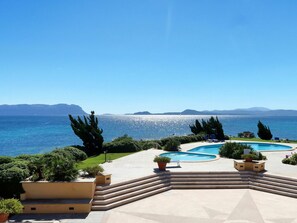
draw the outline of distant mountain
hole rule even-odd
[[[206,110],[202,111],[198,111],[191,109],[187,109],[181,112],[174,112],[154,113],[146,112],[147,114],[154,115],[252,115],[257,116],[255,115],[264,116],[297,116],[297,110],[281,110],[283,109],[272,110],[267,108],[261,107],[252,107],[252,108],[227,110],[214,110],[210,111]],[[137,112],[133,114],[136,115],[145,115],[138,112]]]
[[[151,113],[147,111],[141,111],[143,112],[138,112],[132,114],[134,115],[151,115]]]
[[[62,116],[70,114],[73,115],[83,115],[87,114],[80,106],[71,104],[72,105],[64,104],[49,105],[43,104],[19,104],[17,105],[0,105],[0,115],[5,116]]]

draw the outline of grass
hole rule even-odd
[[[277,142],[273,140],[263,140],[259,138],[243,138],[235,137],[231,137],[231,140],[245,141],[258,142]],[[297,143],[297,140],[289,140],[288,143]]]
[[[97,156],[90,157],[83,161],[78,164],[78,169],[82,169],[91,166],[101,164],[105,162],[105,154],[101,154]],[[132,152],[128,153],[108,153],[107,156],[107,160],[113,160],[129,155],[134,153]]]

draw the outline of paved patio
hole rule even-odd
[[[26,220],[33,219],[46,222],[55,220],[62,222],[72,223],[79,222],[99,223],[134,222],[140,223],[145,222],[158,222],[162,223],[173,222],[204,222],[208,223],[225,222],[251,222],[260,223],[264,222],[273,223],[297,223],[297,199],[272,194],[251,190],[240,190],[173,190],[157,195],[104,212],[92,212],[88,215],[20,215],[13,217],[11,222],[26,222]],[[152,149],[146,151],[142,151],[113,161],[102,165],[107,173],[112,173],[112,183],[116,183],[149,175],[159,171],[157,169],[157,164],[153,162],[154,157],[164,152],[160,150]],[[168,165],[168,170],[173,171],[236,171],[233,167],[233,160],[221,158],[215,161],[188,163],[181,163],[179,167],[174,163]],[[297,178],[297,166],[285,165],[281,161],[286,155],[296,151],[296,149],[292,151],[272,152],[262,152],[267,157],[266,166],[267,173],[270,173]],[[197,146],[206,145],[211,143],[200,142],[181,145],[182,151],[186,151]],[[297,144],[285,144],[295,148]]]
[[[106,163],[102,165],[107,173],[112,173],[112,183],[116,183],[149,175],[153,174],[157,169],[157,164],[153,162],[154,157],[160,154],[165,152],[161,150],[151,149],[149,150],[140,152],[115,160],[110,163]],[[179,168],[176,163],[168,164],[168,170],[173,171],[236,171],[233,167],[233,159],[220,158],[220,159],[214,161],[200,162],[194,162],[190,163],[182,162],[180,164]],[[267,172],[275,174],[280,175],[288,176],[297,178],[297,166],[288,165],[282,164],[281,160],[287,155],[297,151],[296,149],[292,151],[270,152],[262,152],[263,155],[267,156],[266,167]],[[190,149],[198,146],[214,144],[214,143],[199,142],[197,143],[193,143],[185,144],[181,145],[182,151],[186,151]],[[283,145],[288,145],[294,148],[297,146],[297,144],[285,144]]]

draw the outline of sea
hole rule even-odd
[[[22,154],[30,154],[45,153],[54,149],[70,145],[82,145],[81,140],[73,133],[68,116],[0,116],[0,155],[16,156]],[[103,129],[104,142],[109,142],[116,138],[126,134],[138,140],[158,139],[170,136],[191,134],[189,125],[194,123],[195,120],[207,119],[211,116],[205,115],[112,115],[102,115],[98,116],[99,122],[99,127]],[[226,135],[237,136],[238,132],[249,131],[257,133],[257,124],[259,120],[270,127],[273,136],[286,139],[297,139],[297,116],[290,116],[282,117],[278,116],[270,117],[260,117],[241,115],[220,115],[218,117],[223,126],[224,131]]]

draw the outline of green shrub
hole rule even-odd
[[[228,142],[221,147],[219,151],[219,155],[222,157],[236,159],[240,159],[245,157],[242,156],[250,156],[255,160],[259,160],[266,159],[265,155],[264,157],[260,152],[255,152],[251,146],[244,144]],[[243,155],[244,151],[244,149],[248,149],[250,150],[250,154],[247,154]]]
[[[12,162],[14,159],[12,157],[4,156],[0,156],[0,165],[3,164]]]
[[[160,147],[159,143],[152,141],[143,141],[142,143],[141,141],[141,146],[143,150],[147,150],[153,148],[157,149],[161,149],[161,145]]]
[[[24,180],[29,177],[29,170],[22,169],[18,167],[10,167],[12,168],[4,169],[0,170],[0,189],[1,187],[0,193],[0,197],[6,198],[19,197],[22,192],[23,194],[23,190],[20,181]]]
[[[287,164],[293,165],[297,165],[297,153],[294,154],[288,158],[284,158],[282,161],[282,163]]]
[[[171,158],[164,156],[155,156],[154,160],[152,161],[157,162],[162,162],[169,163],[171,160]]]
[[[17,214],[22,213],[23,207],[23,206],[19,200],[15,199],[11,198],[13,199],[4,199],[0,200],[0,213],[11,214]]]
[[[30,155],[28,154],[24,154],[20,155],[14,158],[17,160],[22,160],[30,162],[32,162],[38,159],[41,159],[39,158],[43,155],[39,154]]]
[[[168,141],[173,139],[180,142],[180,144],[184,144],[187,143],[203,141],[204,139],[204,135],[202,134],[198,134],[200,135],[195,135],[179,136],[169,137],[163,138],[158,142],[161,146],[165,146],[165,145]]]
[[[286,164],[290,164],[290,161],[292,161],[288,158],[284,158],[282,161],[282,163]]]
[[[70,181],[75,180],[78,174],[78,170],[76,169],[75,162],[73,158],[69,158],[69,156],[65,156],[61,155],[64,153],[51,152],[53,153],[46,154],[44,155],[43,160],[43,167],[42,167],[44,174],[46,180],[51,181]]]
[[[104,151],[108,151],[110,153],[119,153],[132,152],[136,152],[141,150],[141,147],[139,142],[134,140],[130,137],[126,135],[123,136],[118,138],[117,138],[111,142],[107,143],[103,145],[103,149]]]
[[[169,151],[179,151],[180,142],[178,140],[174,139],[169,139],[171,140],[168,140],[164,147],[164,150]]]
[[[73,159],[71,160],[75,161],[75,158],[72,154],[72,153],[62,148],[59,148],[54,150],[49,154],[56,154],[60,156],[68,159]]]
[[[87,172],[89,176],[95,177],[100,171],[100,173],[104,172],[104,170],[102,166],[98,165],[94,165],[94,166],[87,167],[82,170],[86,172]]]
[[[24,170],[29,170],[28,167],[29,162],[28,161],[20,160],[15,160],[15,161],[8,163],[7,163],[0,165],[0,170],[5,170],[9,169],[13,167],[17,167]]]
[[[73,147],[67,147],[63,148],[63,149],[71,154],[72,154],[72,157],[73,155],[75,161],[82,161],[88,158],[86,153],[83,151],[77,148]]]

